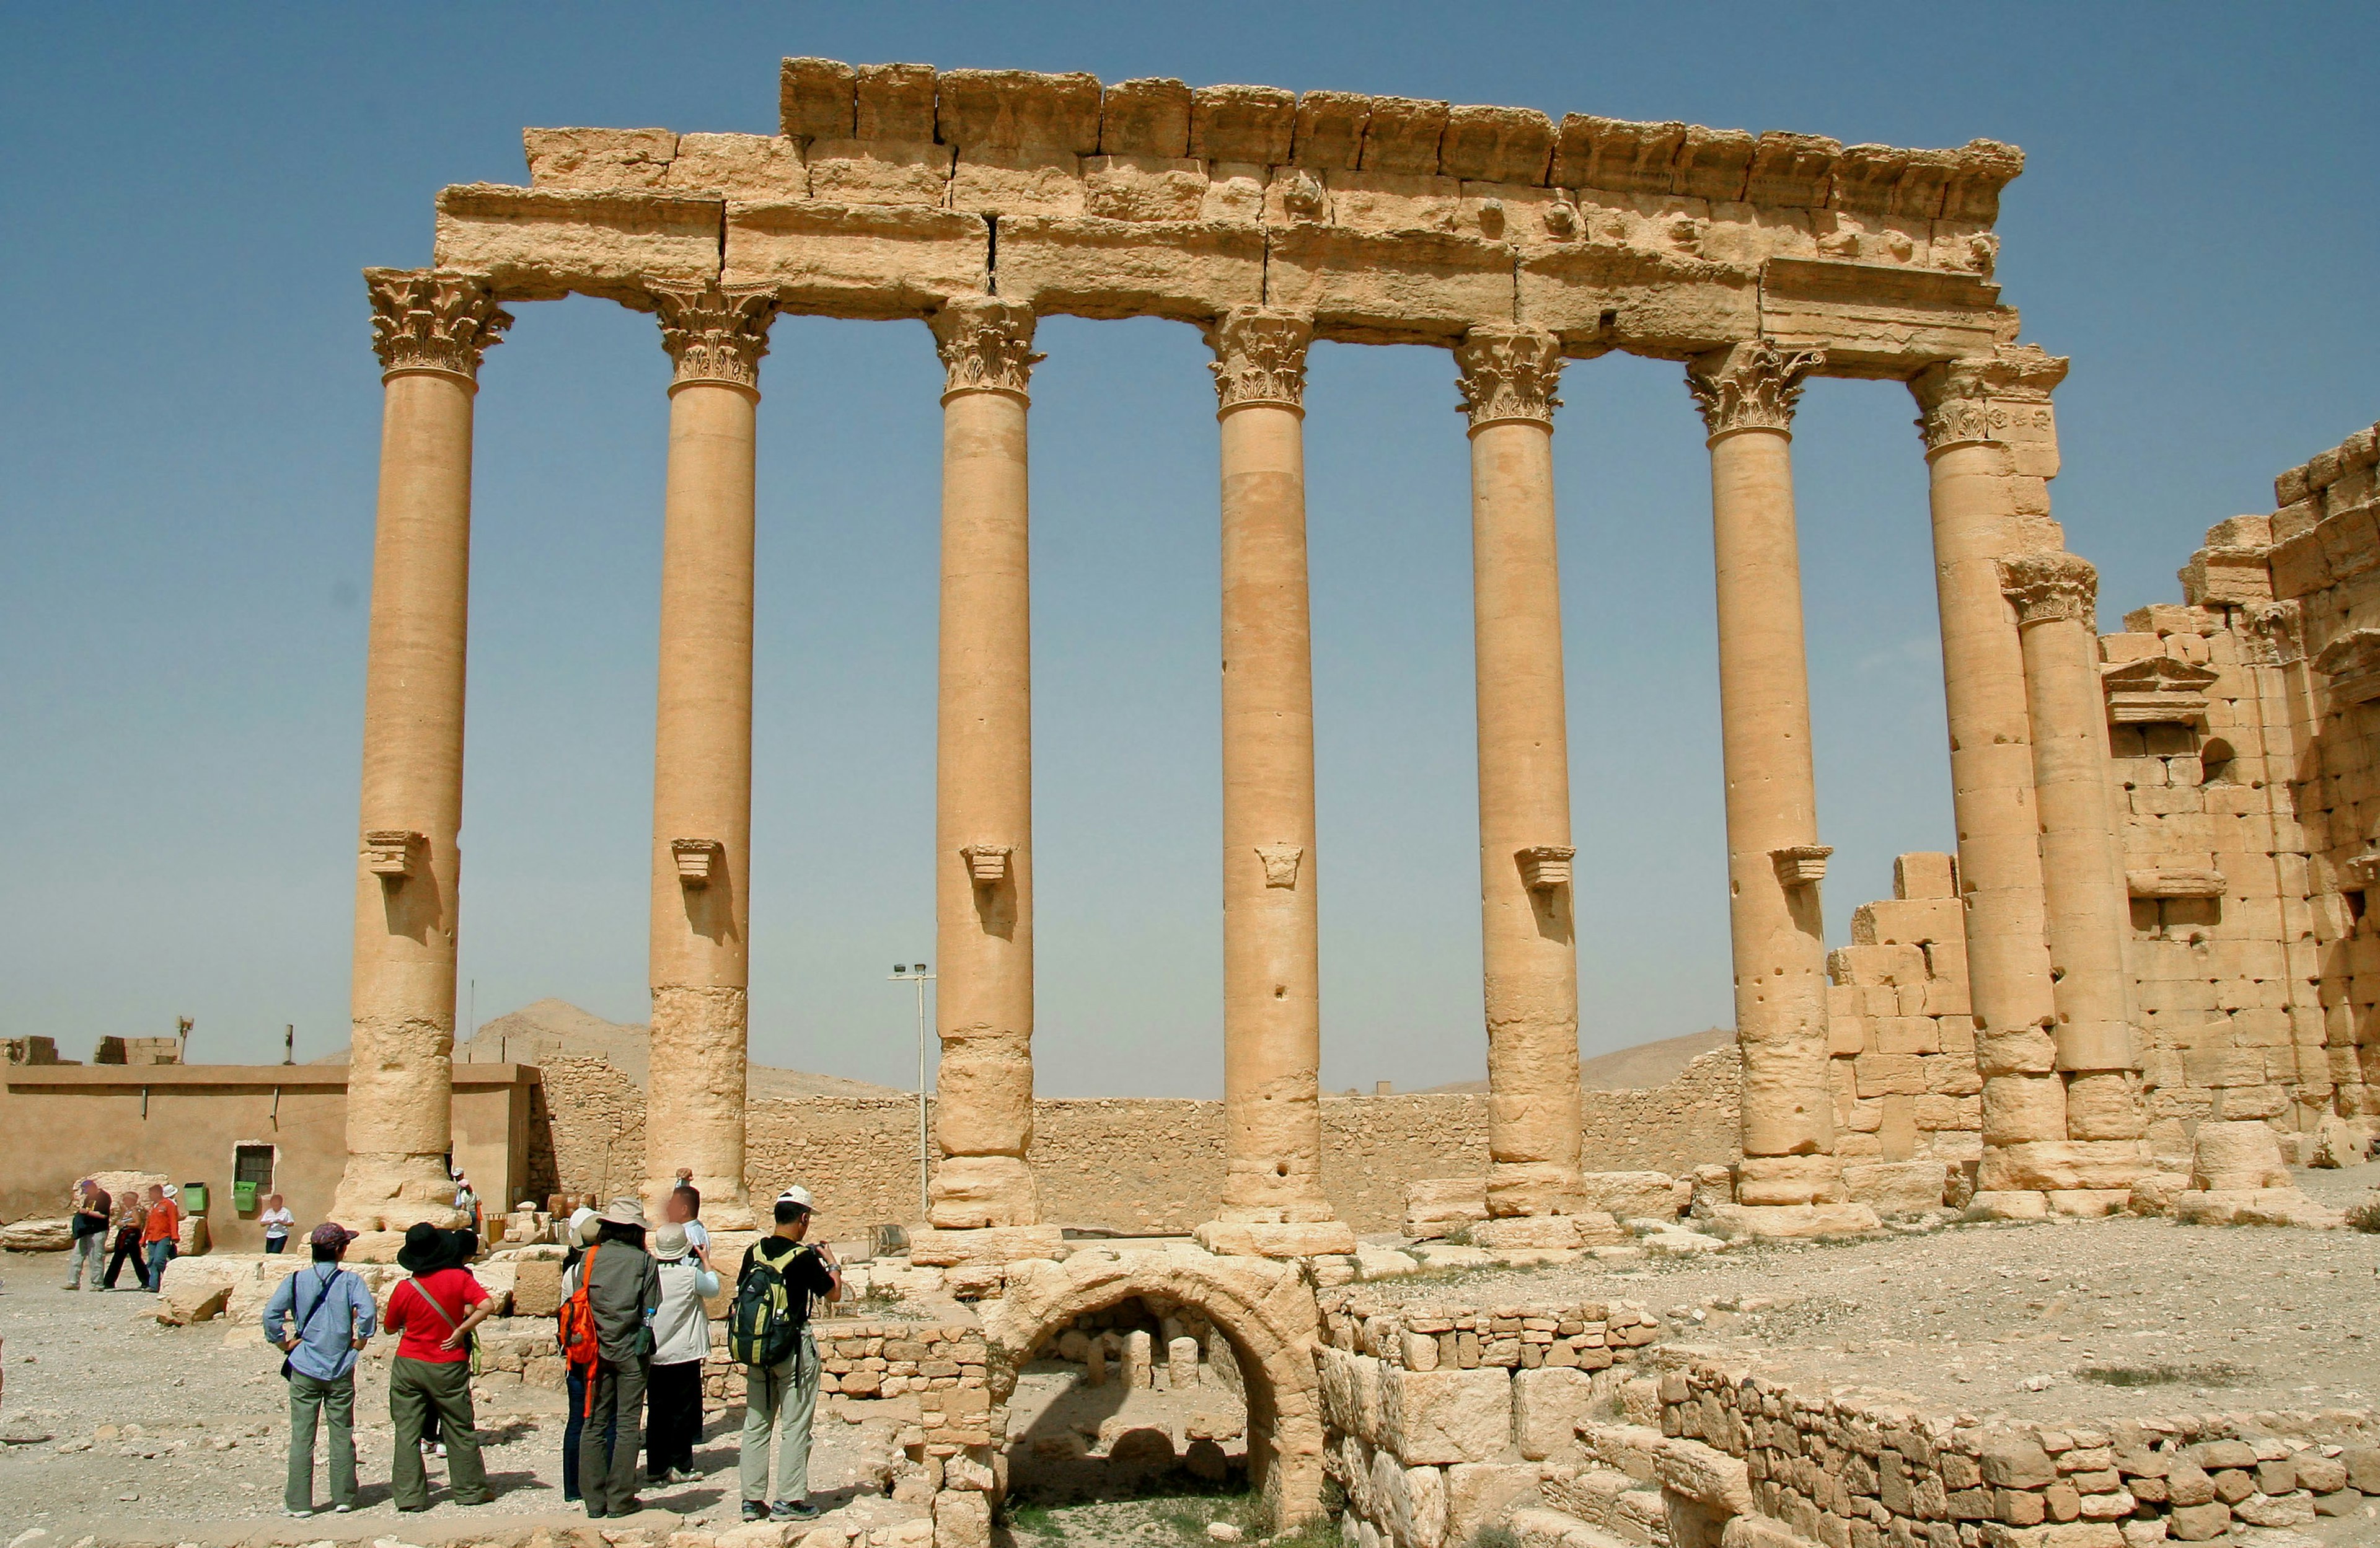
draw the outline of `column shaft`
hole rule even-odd
[[[1984,1162],[1979,1185],[1990,1191],[2039,1187],[2016,1147],[2065,1140],[2065,1087],[2055,1072],[2055,1021],[2023,654],[2002,584],[1999,560],[2012,546],[2020,477],[2010,444],[1991,437],[1998,362],[1952,363],[1917,382],[1927,446],[1961,898],[1964,905],[1976,1057],[1983,1082]]]
[[[1279,1225],[1330,1221],[1333,1212],[1320,1187],[1318,921],[1309,606],[1300,405],[1295,385],[1310,329],[1302,320],[1239,312],[1215,330],[1220,389],[1222,674],[1222,815],[1226,1171],[1220,1219]]]
[[[1475,329],[1457,354],[1471,418],[1475,668],[1485,1003],[1489,1090],[1488,1210],[1493,1216],[1563,1215],[1579,1209],[1581,1127],[1578,1073],[1577,969],[1572,903],[1569,781],[1551,447],[1551,393],[1560,368],[1559,345],[1548,334]]]
[[[2131,1026],[2131,983],[2124,958],[2131,904],[2119,857],[2109,839],[2116,829],[2109,783],[2106,704],[2099,682],[2093,610],[2096,574],[2070,553],[2040,553],[2011,560],[2004,567],[2009,592],[2018,610],[2030,713],[2045,894],[2046,936],[2054,979],[2056,1067],[2067,1074],[2067,1135],[2075,1141],[2138,1141],[2146,1131],[2133,1071],[2139,1066]]]
[[[418,1221],[454,1224],[446,1154],[451,1144],[451,1058],[455,1022],[473,415],[479,355],[511,320],[494,306],[483,281],[427,272],[367,271],[385,393],[366,681],[346,1160],[333,1215],[352,1228],[401,1230]]]
[[[1818,360],[1757,342],[1702,358],[1688,375],[1710,429],[1718,662],[1737,1037],[1742,1059],[1741,1201],[1751,1204],[1787,1204],[1840,1200],[1841,1173],[1835,1160],[1819,883],[1827,851],[1819,846],[1791,456],[1791,417],[1802,378]]]
[[[934,1131],[941,1158],[930,1181],[929,1222],[937,1228],[1024,1227],[1038,1223],[1038,1197],[1027,1162],[1033,1127],[1034,972],[1032,903],[1027,399],[1034,315],[1026,306],[978,298],[953,302],[933,320],[950,385],[943,400],[942,526],[936,793],[937,1020],[941,1046]]]
[[[677,364],[670,398],[659,646],[650,954],[652,1016],[646,1121],[646,1191],[657,1206],[681,1167],[690,1168],[712,1223],[736,1229],[754,1221],[745,1180],[750,850],[757,373],[774,302],[767,291],[713,289],[656,294],[666,345]]]

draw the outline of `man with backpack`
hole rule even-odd
[[[787,1188],[774,1203],[774,1233],[747,1249],[730,1312],[729,1350],[731,1358],[747,1365],[746,1414],[741,1434],[740,1476],[743,1520],[806,1520],[820,1514],[808,1498],[808,1454],[820,1367],[808,1323],[812,1297],[839,1300],[843,1277],[830,1248],[806,1241],[815,1206],[810,1194],[798,1186]],[[778,1445],[775,1504],[768,1503],[771,1438]]]
[[[375,1331],[377,1308],[360,1276],[341,1268],[341,1259],[356,1234],[327,1221],[310,1233],[311,1265],[284,1277],[265,1303],[261,1322],[267,1339],[285,1353],[282,1371],[289,1385],[290,1443],[285,1494],[285,1514],[301,1518],[313,1516],[311,1484],[315,1437],[319,1421],[328,1419],[330,1491],[335,1512],[350,1513],[357,1503],[357,1465],[353,1433],[354,1371],[357,1356]]]

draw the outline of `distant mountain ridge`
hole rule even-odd
[[[1735,1043],[1733,1029],[1713,1028],[1705,1031],[1635,1045],[1583,1060],[1579,1069],[1582,1087],[1594,1090],[1633,1090],[1661,1086],[1676,1079],[1696,1057]],[[1484,1094],[1488,1088],[1486,1080],[1444,1084],[1427,1089],[1431,1093]]]
[[[482,1023],[474,1035],[456,1046],[455,1061],[540,1064],[562,1058],[601,1058],[640,1086],[647,1084],[650,1071],[650,1026],[644,1023],[614,1023],[559,998],[548,998]],[[880,1098],[914,1095],[910,1092],[857,1080],[755,1064],[747,1066],[747,1099],[819,1096]],[[346,1063],[348,1052],[343,1049],[312,1062]]]

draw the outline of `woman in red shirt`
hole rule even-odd
[[[401,1337],[391,1365],[389,1397],[396,1440],[391,1490],[399,1511],[426,1511],[431,1502],[420,1442],[426,1419],[434,1412],[448,1454],[450,1495],[455,1505],[482,1505],[491,1499],[478,1442],[469,1386],[471,1332],[494,1308],[489,1294],[464,1265],[466,1233],[444,1231],[424,1222],[410,1227],[397,1262],[412,1276],[392,1290],[382,1325]]]

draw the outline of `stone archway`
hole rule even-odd
[[[1191,1250],[1136,1252],[1094,1248],[1077,1252],[1062,1263],[1036,1261],[1011,1265],[1004,1296],[981,1305],[994,1403],[1004,1404],[1015,1387],[1016,1371],[1054,1327],[1141,1294],[1163,1296],[1197,1311],[1228,1337],[1246,1387],[1249,1481],[1278,1525],[1285,1526],[1320,1513],[1324,1423],[1315,1352],[1327,1334],[1312,1288],[1296,1262],[1213,1257]]]

